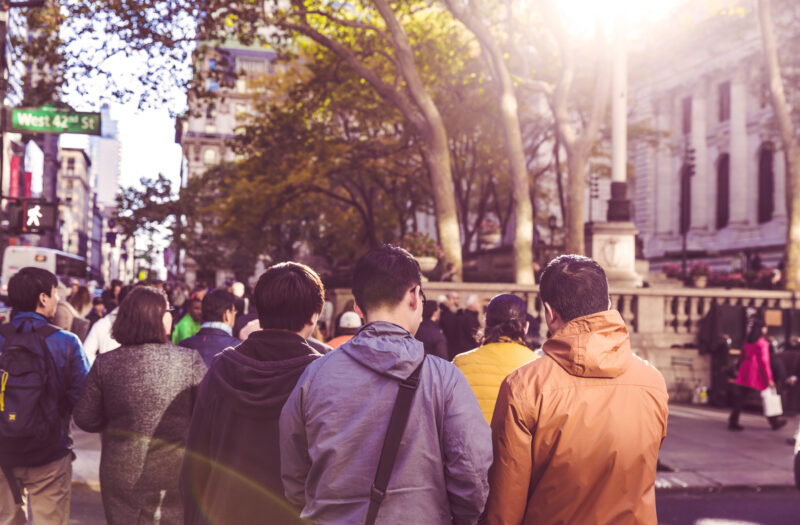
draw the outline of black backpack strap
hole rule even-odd
[[[48,337],[61,330],[61,328],[57,326],[48,323],[38,327],[34,331],[42,338],[44,349],[49,357],[49,360],[54,370],[56,370],[55,363],[52,353],[46,343]],[[66,395],[71,378],[71,357],[68,352],[65,358],[63,390],[63,395],[59,404],[59,409],[62,414],[68,413],[69,409],[69,404],[66,398]]]
[[[387,487],[396,459],[402,437],[408,421],[411,406],[415,392],[419,384],[419,377],[425,360],[424,356],[422,361],[407,379],[401,382],[383,445],[377,470],[373,484],[370,491],[370,499],[365,524],[374,525],[379,508],[385,497]]]

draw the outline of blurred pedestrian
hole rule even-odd
[[[728,430],[735,431],[740,431],[745,428],[738,423],[744,399],[751,390],[763,391],[767,388],[775,388],[770,360],[769,343],[766,338],[767,328],[760,316],[756,315],[749,320],[749,327],[739,361],[739,369],[732,392],[732,402],[733,408],[729,417]],[[766,417],[772,430],[777,430],[783,427],[788,421],[777,416]]]
[[[415,334],[415,338],[423,343],[425,353],[431,355],[448,360],[447,343],[445,336],[438,324],[440,313],[439,303],[432,300],[428,300],[423,304],[422,319],[420,325]]]
[[[336,349],[342,344],[352,339],[362,324],[361,317],[355,312],[349,311],[343,313],[339,318],[339,326],[337,332],[339,335],[326,343],[333,349]]]
[[[477,398],[487,422],[490,423],[501,384],[507,375],[516,369],[538,357],[532,350],[525,345],[525,337],[528,327],[526,304],[522,299],[512,294],[501,294],[493,298],[487,307],[486,316],[486,327],[481,336],[481,346],[471,351],[457,355],[452,361],[465,375]]]
[[[178,479],[186,437],[196,396],[196,388],[206,373],[206,367],[197,351],[170,345],[168,333],[172,322],[166,295],[163,291],[147,286],[137,286],[124,298],[112,328],[113,337],[123,345],[114,351],[98,355],[74,412],[74,423],[87,432],[102,432],[102,446],[100,462],[100,484],[106,520],[111,525],[140,523],[183,524],[183,514],[178,485]]]
[[[489,430],[466,380],[451,363],[436,358],[426,359],[422,344],[413,337],[421,321],[423,297],[419,264],[406,250],[384,244],[367,252],[354,266],[353,294],[359,311],[365,314],[367,323],[348,343],[311,363],[298,381],[280,416],[280,447],[282,479],[287,499],[302,510],[301,516],[315,523],[334,524],[370,523],[376,512],[380,523],[476,524],[487,497],[486,477],[491,458]],[[393,415],[398,399],[409,395],[406,416],[411,425],[399,424]],[[379,468],[379,459],[389,450],[387,439],[397,439],[396,459]],[[390,478],[390,490],[380,482]]]
[[[474,349],[478,346],[477,334],[481,327],[480,320],[481,307],[480,300],[477,295],[472,294],[467,297],[464,309],[460,311],[456,318],[455,328],[455,353],[451,356],[451,360],[458,354]]]
[[[445,336],[448,346],[448,360],[451,360],[458,352],[459,341],[458,328],[458,319],[461,313],[459,292],[452,291],[445,294],[445,301],[439,301],[440,305],[440,317],[439,324]]]
[[[8,281],[8,301],[13,310],[11,322],[0,327],[0,365],[3,369],[1,403],[3,410],[0,426],[0,463],[4,476],[0,481],[0,523],[13,525],[36,524],[68,524],[72,481],[72,441],[69,434],[70,413],[78,398],[89,368],[89,364],[75,335],[49,324],[47,319],[53,316],[59,300],[57,277],[42,268],[23,267]],[[44,384],[36,385],[32,371],[42,365],[47,371]],[[48,352],[47,363],[38,362],[36,350]],[[32,331],[38,335],[38,339],[30,340]],[[6,342],[11,342],[17,350],[7,347]],[[15,374],[21,368],[27,373]],[[27,509],[22,508],[26,499]]]
[[[118,279],[113,279],[109,288],[103,291],[101,296],[105,304],[107,311],[110,311],[117,307],[120,301],[119,294],[122,288],[122,282]]]
[[[201,327],[202,319],[202,299],[198,299],[196,296],[187,301],[187,312],[175,326],[171,339],[173,344],[177,344],[185,339],[198,333]],[[205,296],[205,292],[201,295]]]
[[[306,366],[320,356],[305,341],[313,328],[322,308],[323,286],[317,274],[307,266],[295,263],[282,263],[269,268],[259,279],[255,293],[262,328],[237,347],[226,349],[214,359],[204,381],[200,385],[196,407],[192,420],[181,475],[181,488],[187,525],[241,525],[267,523],[286,524],[297,522],[299,512],[284,500],[280,475],[279,434],[278,422],[281,409]],[[204,303],[217,292],[211,292],[204,298]]]
[[[84,349],[89,362],[93,363],[98,354],[112,350],[121,346],[112,335],[112,327],[118,313],[118,307],[117,307],[97,321],[91,328],[84,343]],[[135,286],[133,285],[126,285],[121,288],[118,298],[121,303],[125,298]]]
[[[551,336],[543,345],[544,356],[511,372],[502,382],[491,424],[495,458],[489,475],[490,493],[486,511],[488,524],[588,523],[656,523],[655,487],[658,453],[667,430],[668,394],[661,372],[632,354],[629,334],[620,313],[611,309],[604,269],[591,259],[575,255],[563,255],[550,262],[541,276],[540,295]]]
[[[78,285],[78,289],[67,298],[60,300],[53,318],[53,324],[65,330],[71,331],[83,342],[86,338],[90,324],[89,320],[84,317],[88,313],[91,308],[91,297],[87,287]]]
[[[92,299],[92,308],[86,317],[90,323],[90,328],[101,318],[105,315],[105,306],[101,297],[96,297]]]
[[[236,346],[242,341],[232,336],[232,331],[236,314],[235,302],[236,297],[224,290],[218,289],[206,294],[202,302],[202,321],[201,329],[193,336],[187,338],[180,342],[180,346],[197,350],[207,366],[210,366],[213,357],[226,348]]]

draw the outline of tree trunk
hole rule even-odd
[[[425,120],[426,129],[421,132],[427,151],[425,155],[429,170],[435,204],[440,245],[444,254],[445,264],[452,265],[455,271],[453,279],[458,281],[462,280],[462,263],[460,237],[451,169],[447,136],[441,115],[432,98],[425,88],[416,65],[410,43],[405,32],[390,6],[388,0],[372,0],[386,24],[395,50],[397,67],[407,84],[409,94]]]
[[[519,284],[534,284],[532,248],[533,240],[533,217],[529,197],[529,183],[521,135],[518,113],[518,104],[512,80],[502,51],[495,38],[481,20],[475,11],[459,3],[447,0],[446,4],[454,16],[458,19],[475,35],[484,51],[488,56],[498,90],[500,107],[505,140],[505,147],[509,162],[515,223],[513,247],[514,270],[515,282]]]
[[[785,154],[786,190],[785,194],[788,218],[785,251],[785,285],[788,290],[800,290],[800,147],[795,139],[794,128],[786,98],[779,64],[770,4],[770,0],[759,0],[758,4],[761,29],[772,103],[775,112],[782,144]]]
[[[581,148],[575,148],[567,153],[567,187],[566,198],[567,204],[564,225],[565,240],[564,245],[564,253],[571,254],[585,254],[584,229],[584,208],[585,170],[588,150]]]
[[[445,128],[438,112],[434,106],[435,114],[438,118],[438,123],[431,126],[429,137],[425,137],[426,147],[423,151],[425,161],[430,173],[440,245],[444,255],[445,265],[452,264],[455,271],[453,281],[462,281],[462,264],[460,234],[453,181],[450,169],[450,160],[448,144]]]

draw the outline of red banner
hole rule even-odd
[[[20,178],[20,171],[21,157],[16,156],[12,156],[10,160],[10,172],[9,189],[8,193],[10,197],[20,197],[20,190],[19,186]]]

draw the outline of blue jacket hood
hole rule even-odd
[[[343,344],[340,349],[362,365],[382,375],[402,380],[406,379],[417,368],[424,358],[424,345],[405,329],[393,323],[381,321],[376,321],[363,326],[351,340]]]

